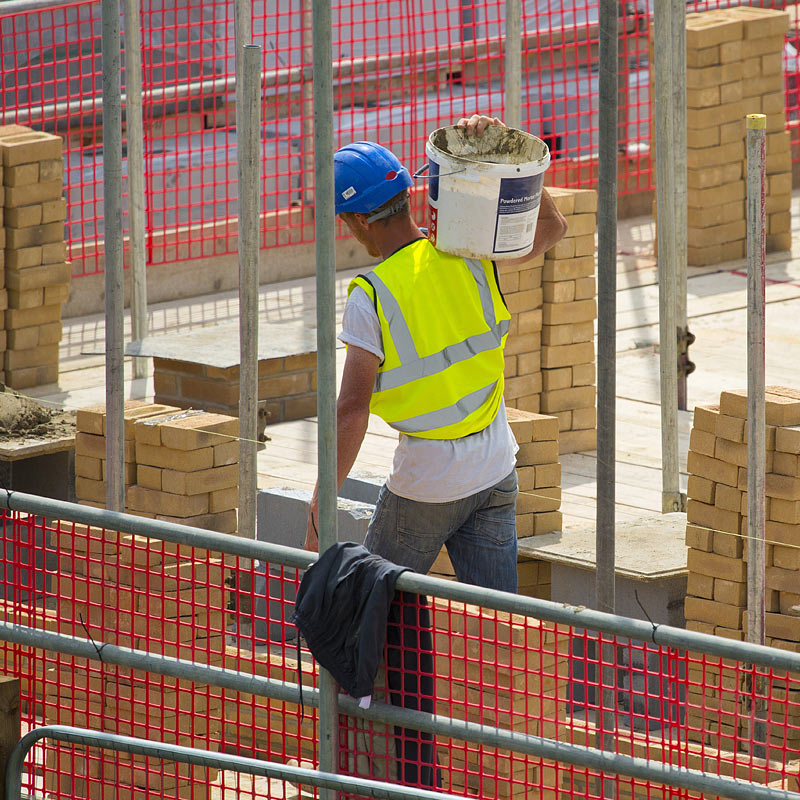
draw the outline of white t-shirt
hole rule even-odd
[[[515,458],[518,446],[507,421],[504,402],[503,401],[493,422],[480,432],[459,439],[436,440],[410,436],[400,433],[391,471],[387,479],[387,487],[396,495],[416,501],[432,503],[449,502],[469,496],[494,485],[507,476],[515,466]],[[362,348],[383,360],[382,337],[379,319],[372,301],[362,288],[356,287],[350,294],[345,307],[339,339],[346,344]]]

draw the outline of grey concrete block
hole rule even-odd
[[[312,493],[310,490],[287,487],[276,487],[259,491],[257,501],[257,540],[301,548],[304,542],[308,515],[308,508]],[[373,505],[339,497],[337,521],[339,542],[350,541],[362,543],[374,509]]]
[[[300,548],[304,544],[311,490],[286,487],[279,487],[259,491],[257,501],[257,540]],[[281,576],[281,565],[260,565],[254,586],[255,600],[255,635],[258,640],[268,639],[274,642],[287,641],[287,634],[294,634],[294,628],[285,624],[291,617],[296,593],[296,582],[297,570],[285,567]],[[363,541],[374,506],[340,497],[338,504],[337,524],[339,541]]]
[[[385,480],[385,475],[359,471],[354,471],[349,474],[339,491],[340,497],[360,502],[374,505],[377,501],[378,493]]]

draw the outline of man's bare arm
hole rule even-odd
[[[348,348],[337,405],[337,489],[341,486],[352,468],[358,454],[366,432],[369,418],[369,407],[378,367],[380,362],[377,356],[365,350],[351,345]],[[318,485],[314,491],[310,507],[304,549],[314,551],[318,550],[317,532],[314,528],[318,525]]]

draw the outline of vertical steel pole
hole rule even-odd
[[[319,552],[323,552],[337,542],[337,455],[335,317],[335,273],[336,269],[333,158],[334,147],[332,65],[332,23],[331,0],[312,0],[313,52],[315,221],[316,251],[318,410],[318,519]],[[338,772],[338,720],[336,683],[328,671],[320,670],[319,752],[320,770]],[[325,790],[324,800],[335,800],[335,791]]]
[[[238,136],[242,124],[240,115],[244,101],[242,96],[243,90],[242,84],[244,47],[250,44],[252,39],[252,5],[251,0],[234,0],[235,63],[236,85],[236,92],[235,125]]]
[[[677,289],[676,280],[675,169],[677,148],[674,139],[674,124],[672,116],[676,107],[673,43],[670,36],[672,12],[672,1],[654,3],[654,81],[655,97],[657,224],[660,319],[661,440],[662,444],[662,512],[683,511],[684,502],[680,492],[678,450],[677,405],[677,380],[678,366],[676,300]]]
[[[106,437],[106,505],[109,510],[122,511],[124,507],[124,306],[123,283],[121,87],[120,52],[120,0],[102,0],[101,12],[102,22],[103,166],[104,215],[105,323]]]
[[[302,41],[303,45],[302,56],[303,74],[301,84],[301,147],[303,168],[302,179],[302,184],[304,188],[302,199],[303,204],[314,205],[314,131],[313,119],[314,105],[314,92],[313,79],[309,80],[305,71],[309,64],[313,63],[314,53],[314,48],[312,18],[312,6],[313,0],[302,0]]]
[[[671,112],[673,127],[673,140],[678,157],[674,165],[674,222],[676,277],[676,318],[681,337],[680,354],[684,363],[688,360],[687,275],[688,242],[686,140],[686,0],[670,0],[672,5],[670,31],[673,60],[672,70],[675,102]],[[677,399],[678,410],[686,410],[688,405],[687,374],[683,368],[678,376]]]
[[[147,334],[147,303],[145,237],[145,214],[142,91],[140,0],[123,0],[126,90],[126,124],[128,191],[129,241],[132,271],[131,315],[133,340],[142,340]],[[147,359],[136,356],[133,360],[133,374],[135,378],[145,378],[147,373]]]
[[[747,117],[747,244],[748,288],[747,343],[748,365],[747,473],[748,505],[747,542],[748,559],[747,570],[747,604],[748,642],[765,645],[765,487],[766,455],[765,426],[765,233],[766,227],[765,206],[766,115],[750,113]],[[765,743],[764,688],[756,677],[752,732],[753,742]],[[754,745],[759,755],[764,756],[764,746]]]
[[[505,110],[504,119],[506,124],[510,127],[519,129],[521,125],[521,82],[522,60],[521,25],[522,17],[521,0],[506,0],[505,9],[505,59],[504,72]]]
[[[238,519],[239,535],[256,539],[257,450],[258,358],[259,215],[261,159],[260,145],[261,115],[261,47],[252,44],[244,46],[241,63],[244,71],[236,77],[242,88],[242,106],[237,141],[239,210],[238,217],[240,359],[239,420],[239,502]]]
[[[598,391],[596,547],[596,608],[613,614],[615,606],[615,421],[616,399],[616,300],[618,97],[618,0],[601,0],[599,23],[599,140],[598,167]],[[615,678],[613,646],[604,645],[600,636],[600,663],[600,712],[598,723],[597,748],[605,750],[614,750],[615,709]],[[598,793],[603,797],[613,797],[613,780],[604,779]]]

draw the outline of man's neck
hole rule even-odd
[[[408,218],[397,223],[387,225],[382,228],[376,239],[376,243],[383,259],[387,258],[405,246],[421,238],[424,238],[422,233],[414,222]]]

